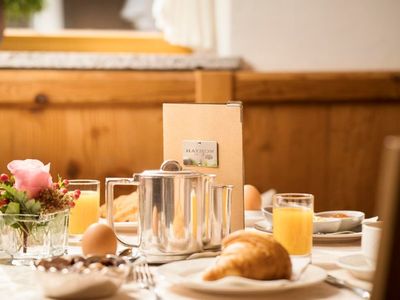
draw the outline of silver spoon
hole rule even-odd
[[[119,257],[123,257],[127,259],[131,263],[137,260],[141,256],[139,252],[137,249],[133,250],[133,248],[125,248],[125,249],[121,251],[118,255]]]

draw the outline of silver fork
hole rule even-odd
[[[138,284],[139,288],[146,289],[153,293],[155,295],[155,299],[157,300],[161,299],[155,291],[155,283],[153,275],[150,269],[149,268],[148,263],[144,260],[140,260],[133,265],[132,276],[132,280]]]

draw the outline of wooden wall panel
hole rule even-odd
[[[316,210],[349,209],[363,210],[369,215],[375,214],[375,208],[381,199],[375,194],[383,140],[386,135],[400,135],[400,72],[296,73],[259,73],[238,71],[234,73],[235,100],[242,100],[245,104],[244,124],[246,181],[254,184],[262,191],[272,187],[281,192],[290,192],[307,191],[316,194]]]
[[[376,214],[376,207],[380,199],[377,193],[378,176],[381,160],[381,152],[383,148],[383,141],[386,136],[400,133],[400,103],[393,103],[387,102],[379,105],[375,103],[365,103],[361,105],[336,105],[331,107],[329,132],[331,148],[328,158],[329,168],[329,174],[333,174],[329,179],[326,194],[327,195],[328,207],[333,207],[337,201],[343,208],[365,210],[371,214]]]
[[[8,161],[14,159],[32,157],[51,163],[53,173],[72,178],[89,177],[103,179],[107,176],[129,176],[132,172],[158,167],[162,159],[162,102],[223,102],[229,100],[244,100],[244,143],[246,182],[256,185],[261,191],[274,187],[281,192],[310,192],[316,194],[316,211],[341,208],[365,210],[371,216],[375,205],[375,188],[383,138],[388,135],[400,135],[400,72],[379,73],[273,74],[245,72],[218,72],[214,71],[174,72],[78,71],[35,70],[0,70],[0,81],[0,170],[4,170]]]
[[[245,105],[244,121],[246,182],[254,184],[262,191],[274,187],[280,192],[310,192],[316,195],[316,210],[350,209],[363,210],[369,215],[373,215],[375,211],[376,189],[382,144],[385,136],[400,133],[400,103],[385,102],[380,104],[366,103],[279,104]]]
[[[233,72],[229,71],[195,71],[196,87],[196,102],[201,103],[226,103],[233,100],[234,85],[233,78]]]
[[[193,102],[195,98],[195,80],[193,72],[172,72],[118,71],[89,71],[23,70],[0,70],[0,104],[100,104],[109,104],[124,103],[146,105],[155,103],[160,104],[164,102]]]
[[[328,147],[327,138],[327,117],[329,113],[328,108],[315,105],[270,105],[244,105],[244,143],[246,182],[257,186],[260,191],[264,191],[272,187],[280,192],[307,192],[315,194],[318,199],[325,197],[327,168],[326,161]],[[316,209],[321,208],[319,199],[316,204]]]
[[[0,131],[0,140],[4,142],[0,143],[0,170],[6,170],[6,164],[14,159],[37,158],[46,163],[51,162],[51,172],[54,177],[59,174],[67,178],[96,178],[104,182],[104,178],[108,176],[131,176],[133,172],[139,172],[145,169],[158,168],[162,161],[162,106],[158,106],[140,108],[123,106],[92,108],[51,108],[40,111],[16,108],[0,110],[0,123],[4,125],[3,130]]]
[[[322,102],[335,100],[340,101],[358,100],[362,102],[367,100],[374,101],[393,99],[400,99],[400,72],[344,72],[336,73],[332,72],[318,73],[266,73],[244,72],[235,72],[235,99],[247,102],[259,102],[272,101],[276,102],[289,101],[315,101]]]

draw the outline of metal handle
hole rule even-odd
[[[367,291],[367,290],[357,287],[353,286],[346,282],[344,282],[345,287],[352,291],[363,299],[370,299],[370,292]]]
[[[331,275],[328,275],[325,281],[330,284],[331,284],[340,288],[346,288],[350,290],[359,296],[363,299],[370,299],[370,292],[364,289],[354,286],[346,281],[341,279],[339,279]]]
[[[141,239],[141,233],[140,226],[138,226],[138,244],[131,244],[126,242],[119,238],[117,234],[114,229],[113,203],[114,199],[114,187],[120,185],[128,185],[139,186],[139,182],[134,180],[133,178],[117,178],[111,177],[113,178],[106,178],[105,185],[105,198],[107,213],[107,222],[114,231],[118,241],[122,244],[128,247],[139,247]],[[140,215],[140,205],[138,205],[138,215]],[[139,217],[138,222],[139,224]]]

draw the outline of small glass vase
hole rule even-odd
[[[62,255],[66,252],[68,240],[69,209],[61,211],[47,214],[39,216],[35,215],[19,214],[0,214],[0,250],[11,257],[11,263],[15,265],[30,265],[36,259],[45,258]]]

